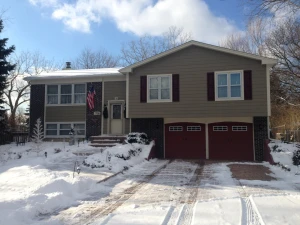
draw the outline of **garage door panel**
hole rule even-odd
[[[247,160],[254,161],[253,146],[253,129],[251,123],[229,122],[224,122],[220,123],[214,123],[208,125],[209,141],[209,159],[228,160]]]
[[[205,125],[197,123],[174,123],[170,124],[165,124],[165,157],[168,158],[194,159],[204,159],[206,154],[205,153]]]

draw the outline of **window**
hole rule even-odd
[[[228,127],[226,126],[213,126],[213,131],[228,131]]]
[[[75,84],[74,87],[74,103],[85,103],[86,96],[85,85],[86,84]]]
[[[62,85],[47,85],[47,103],[48,105],[55,104],[65,104],[63,105],[70,104],[85,104],[86,100],[86,85],[84,84],[66,84]]]
[[[72,85],[61,85],[61,99],[60,103],[63,104],[71,104],[72,102]]]
[[[216,86],[215,90],[216,94],[216,100],[242,100],[244,99],[243,88],[243,71],[229,71],[227,72],[216,72],[215,74]]]
[[[247,131],[247,126],[232,126],[232,131]]]
[[[170,126],[169,129],[169,131],[182,131],[183,129],[183,127],[181,126]]]
[[[148,102],[168,102],[172,101],[171,96],[172,76],[170,75],[149,75],[147,76],[148,82],[147,80],[148,88]]]
[[[71,127],[75,129],[74,130],[79,137],[84,137],[85,135],[85,123],[83,122],[74,122],[70,123],[46,123],[46,136],[51,136],[51,137],[55,136],[60,137],[58,136],[68,137],[71,129]]]
[[[187,131],[201,131],[201,126],[187,126]]]
[[[48,85],[47,88],[47,104],[58,104],[58,86],[56,85]]]
[[[46,127],[46,135],[57,135],[57,124],[47,124]]]

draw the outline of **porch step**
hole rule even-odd
[[[91,136],[90,139],[91,143],[90,146],[97,147],[112,147],[116,145],[117,144],[123,143],[126,138],[126,136]]]

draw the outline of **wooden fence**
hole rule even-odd
[[[8,133],[0,136],[0,145],[8,144],[14,142],[18,144],[19,143],[24,143],[30,141],[29,135],[28,132],[15,132],[11,133]]]

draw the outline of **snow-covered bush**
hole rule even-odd
[[[283,150],[279,148],[279,146],[278,145],[275,145],[272,147],[272,151],[275,152],[282,152]]]
[[[146,145],[150,144],[150,140],[151,141],[148,137],[147,134],[143,133],[129,133],[125,141],[126,143],[133,144],[131,143],[146,144]]]
[[[298,166],[300,165],[300,149],[297,150],[293,152],[293,156],[292,161],[293,161],[293,165]]]

